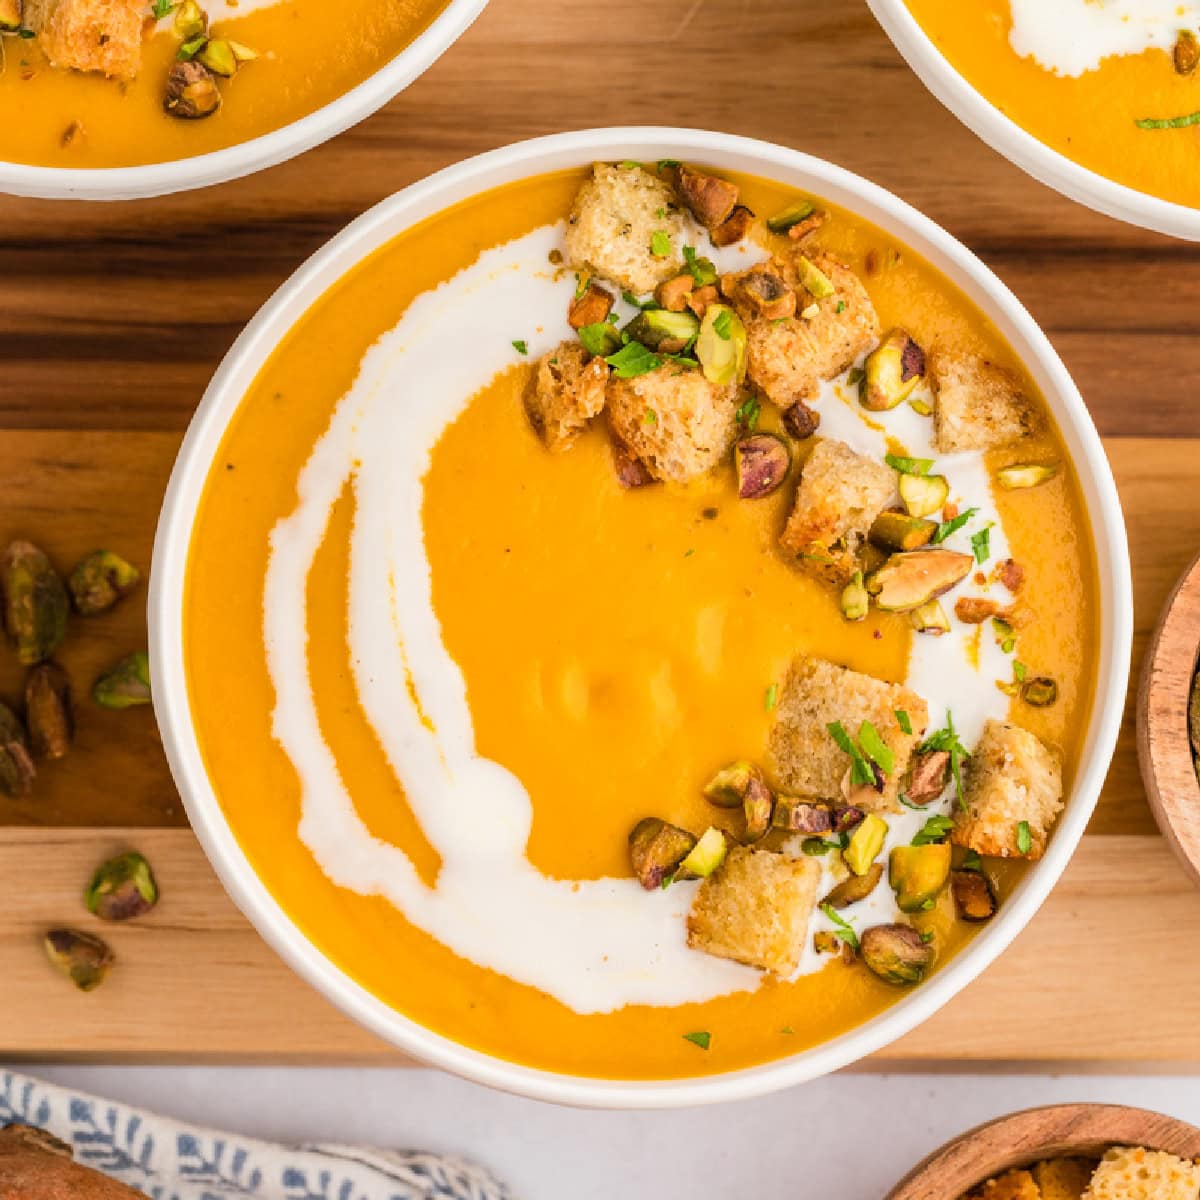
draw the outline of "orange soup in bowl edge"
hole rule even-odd
[[[1081,166],[1135,190],[1188,207],[1200,205],[1200,4],[1173,0],[905,0],[908,10],[952,67],[991,104],[1039,141]]]
[[[1094,687],[1097,596],[1092,542],[1072,465],[1030,379],[992,325],[927,262],[853,214],[763,180],[662,162],[550,173],[481,194],[409,229],[348,273],[294,324],[242,400],[213,465],[193,529],[184,608],[184,650],[193,718],[209,778],[230,827],[268,890],[322,954],[385,1003],[456,1042],[520,1064],[588,1077],[647,1079],[716,1073],[788,1056],[865,1022],[937,970],[1005,903],[1028,862],[1040,857],[1077,770]]]

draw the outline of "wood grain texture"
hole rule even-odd
[[[1028,1166],[1045,1158],[1064,1157],[1096,1158],[1113,1145],[1135,1146],[1168,1152],[1184,1158],[1200,1157],[1200,1129],[1171,1117],[1141,1109],[1115,1105],[1067,1104],[1024,1111],[989,1122],[959,1136],[918,1165],[885,1200],[957,1200],[966,1190],[1013,1167]]]
[[[303,259],[351,218],[400,187],[465,156],[529,136],[588,126],[663,123],[720,129],[768,139],[829,158],[890,188],[940,222],[985,258],[1028,305],[1056,343],[1107,435],[1200,436],[1200,412],[1184,382],[1200,367],[1200,249],[1092,214],[1037,184],[991,151],[928,94],[883,35],[862,0],[688,0],[685,4],[650,6],[627,0],[592,6],[544,0],[494,0],[473,28],[423,79],[360,127],[288,164],[218,189],[153,201],[91,206],[0,198],[0,251],[5,271],[0,296],[0,427],[181,430],[216,364],[252,312]],[[801,86],[807,64],[818,64],[821,86]]]
[[[1167,841],[1195,881],[1200,884],[1200,789],[1189,726],[1189,707],[1200,648],[1200,556],[1183,575],[1170,598],[1154,634],[1144,663],[1138,701],[1138,744],[1139,760],[1150,808]]]
[[[229,902],[191,833],[183,830],[39,830],[0,828],[0,977],[3,981],[4,1017],[0,1024],[0,1060],[396,1062],[399,1054],[340,1015],[279,960]],[[1200,1066],[1200,907],[1194,887],[1160,837],[1089,837],[1039,915],[987,972],[923,1026],[869,1061],[908,1070],[1018,1062],[1043,1069],[1169,1069]],[[135,846],[153,862],[162,891],[161,903],[147,918],[124,925],[105,925],[82,910],[81,889],[99,860]],[[118,963],[101,989],[81,994],[48,966],[38,941],[46,928],[65,924],[102,934],[114,948]],[[1155,1005],[1152,1019],[1133,1019],[1154,996],[1171,996],[1170,1004]]]

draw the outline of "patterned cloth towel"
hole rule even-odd
[[[0,1070],[0,1127],[17,1122],[47,1129],[73,1148],[76,1160],[145,1192],[153,1200],[468,1200],[513,1200],[508,1190],[485,1171],[460,1159],[415,1152],[398,1153],[336,1145],[314,1145],[292,1148],[182,1124],[134,1108]]]

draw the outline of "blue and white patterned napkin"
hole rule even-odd
[[[292,1148],[178,1123],[131,1107],[0,1070],[0,1126],[18,1122],[46,1129],[73,1148],[76,1160],[144,1192],[154,1200],[513,1200],[508,1190],[481,1168],[456,1158],[416,1152],[397,1153],[338,1145],[315,1145]]]

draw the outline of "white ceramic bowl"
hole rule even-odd
[[[1042,143],[990,103],[953,67],[909,11],[903,0],[866,0],[878,21],[906,61],[935,97],[990,146],[1033,177],[1070,198],[1106,215],[1182,239],[1200,240],[1200,210],[1158,198],[1116,182],[1077,163]]]
[[[229,181],[281,163],[324,142],[374,113],[424,73],[469,27],[486,5],[487,0],[450,0],[433,22],[394,58],[359,85],[309,115],[260,137],[217,151],[188,158],[133,167],[87,169],[34,166],[0,161],[0,193],[48,199],[121,200],[151,197],[189,190]]]
[[[631,128],[576,132],[520,143],[449,168],[382,202],[357,220],[303,265],[253,319],[220,366],[188,431],[167,491],[155,543],[149,601],[154,703],[168,757],[194,829],[231,896],[259,931],[291,966],[350,1016],[419,1059],[492,1086],[552,1101],[595,1106],[664,1106],[727,1100],[767,1092],[836,1070],[890,1043],[930,1016],[985,968],[1029,921],[1063,871],[1093,810],[1116,740],[1126,691],[1132,628],[1130,569],[1124,526],[1114,483],[1099,437],[1075,386],[1046,338],[1014,296],[979,260],[935,224],[881,188],[828,163],[768,143],[689,129]],[[394,1011],[345,975],[306,938],[259,880],[228,826],[205,771],[191,719],[183,653],[182,604],[191,529],[206,477],[228,423],[257,372],[296,319],[349,269],[397,233],[468,196],[527,176],[607,160],[655,160],[668,156],[771,178],[844,206],[885,229],[931,261],[987,314],[1024,360],[1053,411],[1079,476],[1095,536],[1099,566],[1101,627],[1097,650],[1098,689],[1076,787],[1044,859],[1026,878],[995,920],[953,961],[883,1014],[826,1044],[773,1063],[718,1076],[670,1081],[607,1081],[556,1074],[506,1062],[452,1042]]]

